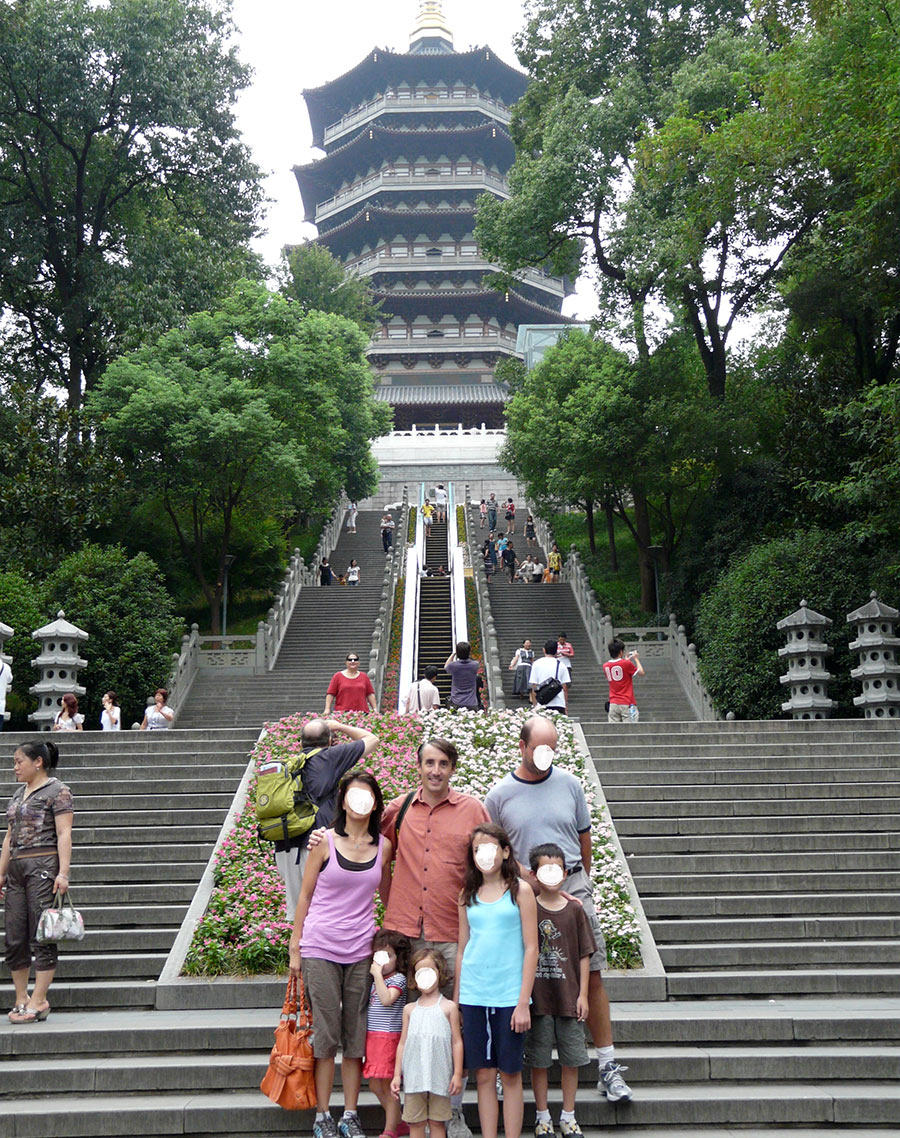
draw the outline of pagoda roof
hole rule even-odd
[[[372,227],[371,217],[376,216],[397,222],[432,219],[439,219],[444,226],[455,221],[465,223],[465,233],[471,232],[474,228],[476,212],[474,208],[447,208],[431,207],[424,209],[402,210],[366,202],[352,215],[331,228],[320,230],[318,238],[319,242],[328,245],[334,236],[345,236],[354,230],[361,230],[364,236],[371,236],[378,232]]]
[[[880,601],[876,592],[872,591],[868,602],[846,615],[847,622],[863,622],[869,620],[875,620],[896,621],[900,616],[900,611]]]
[[[302,91],[311,122],[314,145],[320,146],[327,126],[341,118],[351,109],[399,82],[441,82],[464,81],[481,90],[489,91],[508,105],[518,100],[526,90],[528,79],[524,73],[506,63],[487,45],[465,52],[439,53],[435,54],[399,53],[377,48],[371,50],[363,60],[342,75],[318,87]]]
[[[509,389],[505,384],[476,382],[455,384],[430,382],[417,385],[409,385],[381,384],[375,388],[374,397],[376,401],[397,405],[463,404],[505,403],[509,396]]]
[[[379,125],[366,126],[341,146],[321,158],[307,164],[293,167],[305,208],[305,221],[314,223],[316,206],[336,193],[349,173],[362,172],[368,166],[380,164],[388,157],[395,156],[400,152],[398,144],[408,143],[408,160],[413,161],[420,156],[433,161],[448,150],[457,154],[468,144],[484,142],[491,146],[491,156],[505,165],[504,174],[515,159],[515,149],[510,134],[497,124],[485,122],[471,127],[434,129],[424,131],[383,127]],[[479,157],[486,153],[483,149],[478,151]],[[447,189],[455,188],[449,183]]]
[[[574,323],[570,318],[562,316],[559,310],[540,303],[514,290],[510,290],[507,294],[486,287],[470,289],[373,289],[373,296],[385,303],[385,308],[398,316],[397,301],[406,302],[402,308],[413,307],[417,314],[439,317],[454,311],[476,312],[480,315],[494,315],[506,318],[506,322],[516,324],[530,322],[517,314],[523,311],[543,316],[546,322],[552,321],[561,324]]]

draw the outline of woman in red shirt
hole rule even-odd
[[[332,711],[357,711],[376,710],[376,704],[374,690],[368,675],[359,670],[359,656],[351,651],[346,658],[346,668],[334,674],[328,687],[325,702],[324,717],[328,717]]]

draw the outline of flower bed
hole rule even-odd
[[[207,911],[197,928],[182,971],[187,975],[249,974],[286,971],[290,922],[285,920],[283,887],[270,850],[257,846],[255,816],[255,788],[252,784],[247,806],[216,857],[216,883]],[[518,737],[520,726],[529,711],[520,709],[487,713],[436,710],[420,717],[392,714],[348,713],[345,721],[373,727],[382,742],[365,764],[379,780],[386,801],[418,785],[415,751],[424,736],[437,735],[453,740],[461,756],[453,786],[483,798],[492,785],[519,763]],[[575,747],[572,721],[551,713],[561,734],[556,764],[583,779],[592,816],[593,874],[598,911],[606,939],[610,966],[618,968],[640,967],[640,937],[624,870],[617,859],[608,818],[595,803],[591,783],[587,780],[583,760]],[[311,716],[295,715],[274,723],[253,754],[257,763],[299,752],[301,724]]]

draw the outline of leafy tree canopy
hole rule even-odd
[[[228,40],[233,30],[226,5],[203,0],[8,0],[0,5],[0,300],[13,325],[6,343],[7,365],[62,387],[73,410],[113,355],[163,330],[187,313],[209,305],[255,264],[246,246],[256,227],[261,201],[258,172],[236,130],[232,105],[249,78]]]
[[[333,256],[327,248],[314,242],[286,249],[281,272],[281,292],[299,304],[304,314],[315,310],[340,315],[354,321],[365,331],[370,333],[380,321],[390,318],[381,312],[381,303],[375,300],[370,283],[366,278],[349,275],[339,260]]]

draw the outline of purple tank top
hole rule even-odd
[[[375,929],[374,896],[381,879],[381,856],[384,838],[380,836],[373,863],[367,869],[349,870],[340,866],[330,829],[326,834],[329,847],[329,858],[319,874],[304,924],[301,945],[301,956],[328,960],[342,964],[352,963],[369,957]]]

